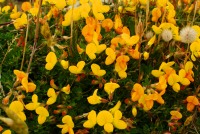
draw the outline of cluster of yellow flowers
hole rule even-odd
[[[85,98],[90,105],[97,105],[104,103],[112,102],[116,89],[125,87],[119,82],[130,76],[129,67],[131,62],[136,62],[146,61],[151,58],[151,54],[155,47],[164,47],[173,45],[177,43],[177,52],[172,56],[184,53],[184,58],[177,62],[170,60],[171,54],[165,56],[164,60],[168,59],[168,62],[162,62],[158,70],[153,69],[150,74],[159,79],[155,83],[153,82],[149,85],[143,85],[140,80],[134,83],[130,92],[130,98],[133,116],[136,117],[139,109],[146,111],[152,110],[155,101],[162,105],[167,101],[162,98],[168,91],[171,87],[177,93],[189,87],[191,83],[195,82],[194,74],[193,70],[195,65],[194,62],[200,58],[200,27],[192,23],[182,28],[177,25],[175,6],[170,0],[120,0],[113,6],[117,13],[113,15],[113,18],[102,13],[108,13],[111,9],[112,5],[106,5],[100,0],[44,0],[40,4],[41,0],[35,0],[33,4],[29,2],[23,2],[21,6],[21,11],[18,11],[16,4],[12,9],[10,5],[2,8],[0,13],[10,13],[10,17],[16,30],[25,29],[30,22],[34,22],[39,12],[40,6],[44,7],[48,7],[48,12],[41,10],[41,16],[38,16],[41,27],[41,34],[51,49],[46,56],[46,63],[44,67],[47,71],[52,71],[58,62],[65,71],[78,79],[82,76],[90,76],[95,79],[90,83],[94,85],[99,85],[99,88],[94,88],[91,95]],[[55,84],[51,77],[50,86],[46,94],[48,98],[43,104],[36,93],[32,95],[32,102],[25,104],[23,100],[23,96],[18,97],[9,104],[9,109],[15,112],[22,121],[26,121],[26,116],[23,110],[35,111],[38,116],[38,123],[43,125],[50,115],[48,110],[51,105],[56,103],[62,92],[65,96],[70,95],[72,88],[70,83],[61,88]],[[112,133],[115,128],[120,129],[126,129],[128,125],[120,110],[121,102],[119,100],[114,107],[108,110],[102,109],[98,111],[92,110],[83,115],[88,118],[83,122],[83,127],[89,129],[94,128],[96,124],[103,127],[106,133]],[[78,43],[75,48],[81,57],[83,54],[85,58],[81,58],[77,63],[72,62],[68,56],[70,56],[65,48],[69,48],[73,46],[66,46],[59,45],[55,35],[51,35],[50,20],[57,19],[57,27],[65,28],[69,26],[73,28],[73,24],[82,20],[86,20],[81,30],[83,46]],[[21,96],[25,90],[27,94],[36,90],[36,84],[29,82],[29,76],[25,72],[18,70],[13,70],[16,77],[14,87]],[[124,25],[122,18],[124,14],[132,14],[136,19],[137,8],[146,11],[146,24],[140,19],[135,22],[134,31],[130,28]],[[178,0],[178,7],[184,6],[184,13],[189,14],[195,9],[194,15],[200,12],[200,1],[192,2],[189,0]],[[57,127],[62,129],[60,133],[66,133],[73,134],[75,125],[73,119],[70,115],[66,115],[62,117],[63,124],[57,125]],[[185,99],[187,111],[193,112],[194,108],[200,106],[199,97],[195,94],[189,94]],[[177,123],[183,117],[179,109],[170,111],[171,119],[171,124]],[[106,34],[112,34],[115,36],[109,41],[103,42],[104,37],[103,32]],[[106,68],[112,69],[113,79],[107,79],[108,72]],[[99,91],[103,93],[107,93],[108,97],[102,97],[96,93]],[[6,130],[2,134],[9,134],[11,130]],[[62,50],[62,55],[58,57],[60,50]],[[152,6],[152,11],[149,11],[149,6]],[[180,44],[186,49],[179,48]],[[101,58],[101,62],[98,62],[99,57]],[[53,48],[57,46],[59,50]],[[173,66],[178,64],[178,68]],[[8,101],[4,100],[5,105]],[[104,90],[99,90],[103,87]],[[10,99],[10,96],[5,99]],[[147,16],[151,16],[151,19]],[[64,39],[66,36],[62,36]]]

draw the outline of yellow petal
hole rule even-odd
[[[111,123],[106,123],[104,126],[104,130],[109,133],[113,132],[114,127],[113,126]]]
[[[101,111],[100,111],[97,116],[97,122],[99,126],[103,126],[107,123],[112,123],[113,121],[113,117],[111,113],[105,110]]]
[[[47,65],[46,63],[45,67],[47,70],[52,70],[55,65],[57,62],[57,58],[54,52],[49,52],[47,56],[46,55],[46,59]]]
[[[63,68],[66,69],[68,68],[69,64],[69,62],[64,60],[60,60],[62,61],[60,62]]]

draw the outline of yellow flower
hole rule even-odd
[[[85,62],[83,61],[79,61],[77,64],[77,66],[71,66],[69,67],[69,71],[74,74],[79,74],[83,73],[83,69],[85,65]]]
[[[6,0],[0,0],[0,3],[2,3]]]
[[[169,75],[168,80],[168,84],[171,85],[174,91],[177,92],[180,90],[180,85],[178,83],[180,80],[180,78],[177,74],[173,73]]]
[[[16,19],[20,17],[21,13],[22,12],[17,12],[17,5],[15,5],[13,11],[12,9],[12,13],[10,15],[11,20],[12,19]]]
[[[115,61],[116,57],[115,51],[111,48],[107,48],[106,51],[107,59],[106,57],[105,63],[106,65],[110,65],[111,64]]]
[[[113,115],[115,112],[115,111],[119,110],[119,109],[121,105],[121,101],[118,101],[116,105],[108,111],[111,112]]]
[[[151,37],[147,44],[150,48],[154,43],[156,39],[156,35],[152,36],[154,37]]]
[[[128,46],[132,46],[138,43],[139,39],[139,37],[140,36],[136,35],[129,37],[131,36],[125,33],[124,32],[121,36],[123,40],[124,39],[126,43]]]
[[[135,118],[137,115],[137,108],[134,106],[132,109],[132,114]]]
[[[172,121],[174,118],[174,120],[178,120],[182,118],[182,114],[178,111],[172,110],[174,111],[170,111]]]
[[[192,52],[191,59],[194,61],[196,61],[196,58],[200,58],[200,39],[197,39],[197,40],[193,42],[190,46],[190,51]]]
[[[92,64],[91,67],[93,74],[99,76],[100,77],[106,74],[106,71],[99,68],[101,67],[97,64]]]
[[[71,93],[70,92],[70,85],[68,83],[68,85],[62,88],[61,91],[67,94]]]
[[[38,122],[39,124],[43,124],[46,120],[46,119],[49,115],[49,113],[47,109],[43,107],[39,106],[41,107],[36,108],[36,112],[39,116],[38,117]]]
[[[32,16],[37,16],[39,9],[38,7],[33,7],[35,8],[31,8],[29,11]]]
[[[27,21],[27,16],[24,12],[19,19],[18,17],[14,22],[13,21],[14,26],[17,30],[23,27],[27,24],[28,20]]]
[[[145,51],[143,54],[144,58],[144,60],[147,60],[149,57],[149,53]]]
[[[87,97],[88,102],[93,105],[101,103],[101,99],[103,99],[99,96],[97,94],[98,89],[96,89],[93,94],[92,96]]]
[[[180,83],[183,85],[187,86],[190,84],[190,80],[192,83],[194,81],[193,76],[194,74],[192,70],[193,67],[193,63],[190,61],[188,61],[185,65],[184,69],[179,70]]]
[[[195,106],[198,105],[199,105],[199,100],[195,97],[197,96],[188,96],[186,99],[187,103],[188,101],[187,106],[187,110],[191,112],[192,112]]]
[[[139,83],[135,83],[137,84],[134,84],[131,94],[131,100],[135,102],[136,100],[137,102],[140,98],[140,97],[144,95],[144,89]]]
[[[46,57],[46,62],[47,62],[45,66],[46,69],[48,70],[52,70],[53,68],[57,62],[57,58],[54,52],[49,52],[47,56]]]
[[[9,9],[10,11],[10,6],[5,6],[2,8],[2,12],[8,13]]]
[[[80,6],[79,7],[80,12],[80,16],[86,19],[88,16],[89,18],[89,13],[91,9],[90,5],[88,4],[90,3],[85,3]]]
[[[116,83],[108,82],[110,83],[106,83],[104,86],[104,89],[107,93],[109,95],[113,93],[114,93],[115,90],[120,87],[117,83]]]
[[[92,128],[96,125],[97,121],[96,111],[93,110],[89,112],[88,117],[87,115],[88,120],[84,122],[83,126],[86,128]]]
[[[29,110],[35,110],[38,106],[39,108],[40,103],[38,102],[38,98],[37,94],[34,94],[32,97],[32,102],[25,105],[25,108]]]
[[[1,134],[11,134],[11,131],[10,130],[6,130]]]
[[[60,62],[63,68],[66,69],[67,69],[69,65],[69,61],[61,60]]]
[[[72,117],[68,115],[66,115],[62,118],[62,122],[65,124],[61,125],[57,125],[57,127],[62,128],[61,134],[62,133],[63,134],[67,133],[72,134],[74,134],[73,127],[74,129],[74,124],[72,120]]]
[[[66,5],[66,0],[58,0],[60,1],[55,1],[55,5],[58,9],[62,10]]]
[[[35,91],[36,87],[36,85],[32,82],[28,82],[28,78],[26,77],[25,76],[22,80],[22,82],[21,82],[24,90],[27,92],[31,92]]]
[[[56,102],[57,96],[57,95],[54,89],[53,88],[49,88],[48,92],[47,90],[47,95],[49,98],[46,103],[48,105],[50,105]]]
[[[99,112],[97,116],[97,124],[100,126],[104,126],[104,130],[109,133],[113,132],[113,128],[114,130],[113,126],[112,121],[113,123],[113,116],[109,111],[103,110]]]
[[[115,128],[120,129],[126,129],[127,128],[127,124],[122,120],[121,121],[122,116],[122,112],[120,110],[116,110],[114,114],[113,124]]]
[[[86,47],[86,53],[91,60],[96,59],[96,57],[95,53],[97,52],[97,48],[95,44],[93,43],[89,43]]]
[[[26,116],[23,111],[24,109],[24,108],[23,104],[19,101],[14,101],[10,104],[9,109],[10,109],[18,115],[18,118],[19,116],[21,120],[24,121],[26,120]]]

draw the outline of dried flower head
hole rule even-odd
[[[168,29],[164,29],[161,34],[162,39],[166,42],[169,42],[173,37],[172,31]]]
[[[195,41],[197,34],[197,32],[191,27],[187,26],[187,27],[181,29],[180,33],[181,41],[185,43],[193,43],[191,42]]]
[[[148,41],[152,36],[153,38],[153,32],[151,31],[147,31],[145,35],[145,37]]]

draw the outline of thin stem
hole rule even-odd
[[[27,74],[29,74],[31,65],[33,58],[34,55],[37,48],[36,49],[37,45],[39,30],[39,19],[41,10],[42,0],[39,0],[39,10],[37,15],[36,26],[35,36],[34,40],[34,44],[32,50],[31,56],[29,62],[27,70]]]
[[[72,57],[73,57],[73,15],[74,5],[73,3],[72,8],[71,21],[71,26],[70,24],[71,32],[70,45],[70,50],[69,51],[71,52],[69,52]]]
[[[27,18],[28,19],[27,24],[26,34],[24,47],[23,52],[23,56],[20,69],[21,71],[23,68],[24,62],[26,50],[27,42],[29,30],[29,14]]]
[[[195,3],[194,13],[192,21],[192,26],[195,18],[195,17],[197,9],[197,0]]]

